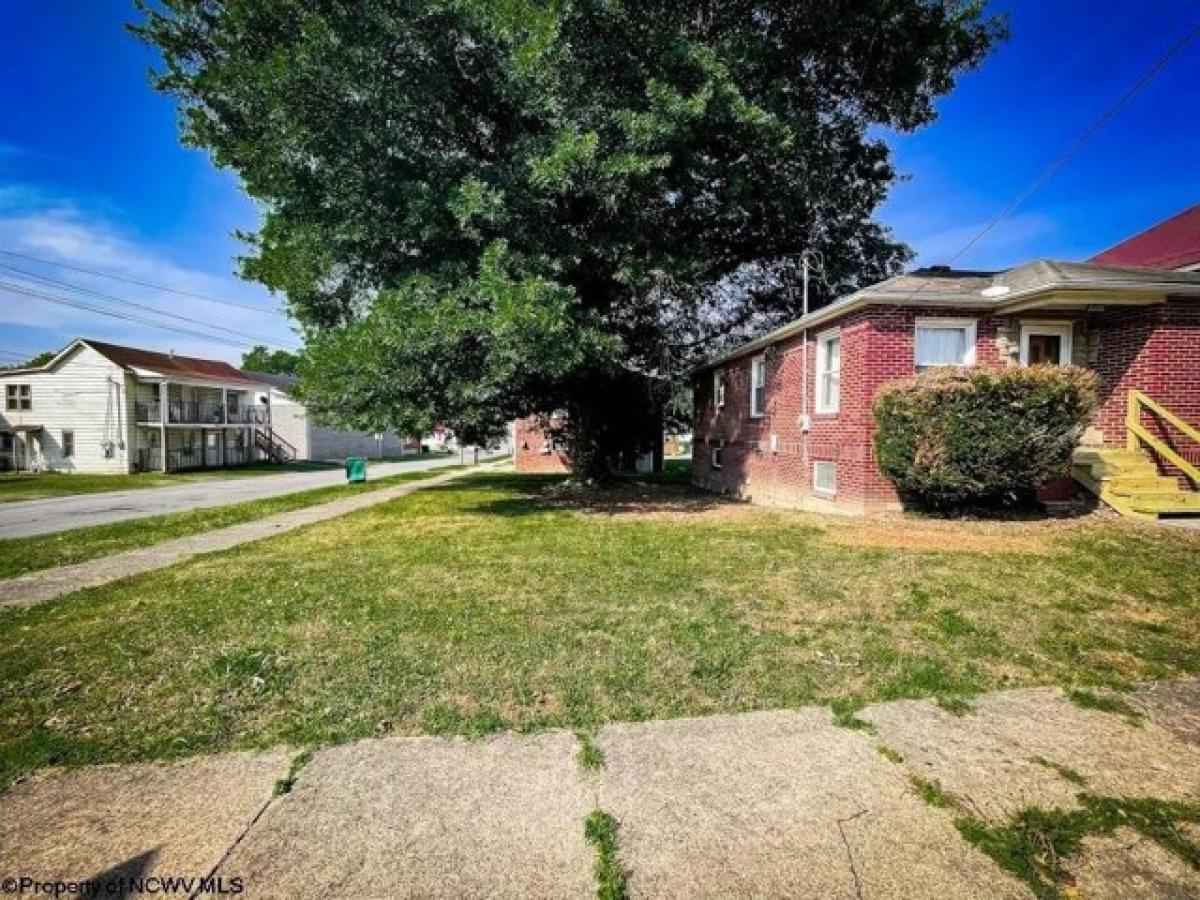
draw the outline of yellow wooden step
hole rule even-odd
[[[1180,491],[1173,492],[1151,492],[1136,494],[1128,498],[1128,505],[1136,512],[1157,514],[1172,513],[1195,513],[1200,514],[1200,493]]]
[[[1107,491],[1118,496],[1131,496],[1153,492],[1171,492],[1180,489],[1177,481],[1171,477],[1158,475],[1129,475],[1123,474],[1112,478],[1106,481],[1104,486]]]
[[[1135,463],[1141,461],[1149,461],[1148,457],[1139,450],[1134,450],[1118,448],[1079,448],[1073,452],[1073,462],[1078,464],[1109,463],[1114,464]]]

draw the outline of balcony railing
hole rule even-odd
[[[254,458],[252,449],[248,446],[240,448],[234,446],[212,447],[193,446],[189,448],[183,448],[167,451],[167,467],[169,471],[243,465],[252,462]]]
[[[167,421],[172,424],[231,424],[260,425],[269,423],[269,408],[265,405],[230,404],[226,406],[219,401],[170,401],[167,408],[168,416]],[[136,422],[161,422],[161,405],[157,402],[136,402],[135,407]]]
[[[135,402],[135,420],[138,422],[161,422],[161,409],[160,404],[156,401],[149,402]]]
[[[256,405],[238,404],[229,406],[227,413],[227,421],[231,424],[243,424],[260,425],[269,423],[269,407],[265,405]]]

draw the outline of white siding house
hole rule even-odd
[[[392,457],[402,456],[406,452],[419,452],[419,448],[407,448],[405,439],[395,433],[387,432],[380,435],[363,431],[333,428],[318,424],[305,405],[289,394],[296,380],[292,376],[257,372],[246,372],[248,376],[270,384],[269,401],[274,431],[278,438],[294,447],[297,459],[320,461],[341,460],[353,456],[375,457],[380,455]]]
[[[43,366],[0,372],[3,407],[0,411],[0,468],[110,474],[149,470],[169,471],[243,464],[259,459],[290,459],[288,448],[272,434],[270,407],[261,401],[270,388],[225,362],[153,352],[79,338]]]

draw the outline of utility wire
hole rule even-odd
[[[143,317],[88,305],[66,298],[41,292],[16,284],[0,281],[0,290],[30,297],[68,307],[143,325],[233,347],[237,349],[248,349],[251,345],[245,342],[238,342],[218,336],[180,327],[163,324]]]
[[[6,249],[0,247],[0,254],[29,261],[135,285],[156,290],[267,315],[287,316],[281,309],[266,309],[248,304],[223,299],[117,275],[97,270],[43,258]]]
[[[967,252],[1047,182],[1082,150],[1086,144],[1157,78],[1167,67],[1200,33],[1200,24],[1191,27],[1141,75],[1137,81],[1111,104],[1070,144],[1066,147],[1006,205],[987,222],[984,227],[946,261],[950,266]],[[929,285],[927,280],[902,302],[912,300]]]
[[[223,332],[237,338],[249,338],[266,343],[271,346],[285,346],[272,340],[268,341],[259,336],[251,335],[219,325],[211,324],[194,318],[156,309],[151,306],[44,276],[16,267],[0,263],[0,269],[5,270],[50,286],[64,289],[148,312],[160,316],[200,326],[204,328]],[[295,344],[284,348],[291,350],[299,349]]]

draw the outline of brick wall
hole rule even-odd
[[[1101,405],[1095,423],[1107,445],[1122,446],[1126,440],[1124,426],[1129,389],[1139,389],[1192,425],[1200,426],[1200,304],[1175,299],[1163,305],[1144,308],[1111,309],[1095,315],[1095,331],[1098,349],[1093,365],[1101,377]],[[1142,422],[1190,461],[1200,464],[1200,448],[1154,417],[1148,415]],[[1170,466],[1164,466],[1164,471],[1180,474]]]
[[[804,389],[804,338],[798,334],[762,351],[768,370],[765,411],[761,417],[750,417],[750,365],[755,353],[727,362],[721,369],[726,386],[725,406],[714,409],[712,369],[698,374],[695,386],[695,440],[693,448],[693,470],[696,483],[715,491],[737,495],[760,503],[857,511],[894,505],[899,501],[892,486],[878,470],[874,456],[872,402],[882,384],[914,373],[914,327],[916,318],[966,317],[963,311],[932,311],[915,307],[869,307],[824,324],[808,332],[808,407],[812,429],[806,434],[800,426]],[[817,340],[831,329],[838,329],[841,342],[841,374],[838,412],[816,413]],[[969,315],[977,320],[977,365],[996,366],[1005,363],[996,347],[1000,320],[976,312]],[[837,490],[832,496],[813,490],[813,475],[815,462],[836,463]],[[714,446],[721,446],[722,467],[716,470],[710,462]]]
[[[569,468],[565,457],[554,444],[551,452],[544,452],[551,439],[543,429],[538,416],[534,415],[514,422],[514,463],[516,471],[526,473],[565,473]]]

